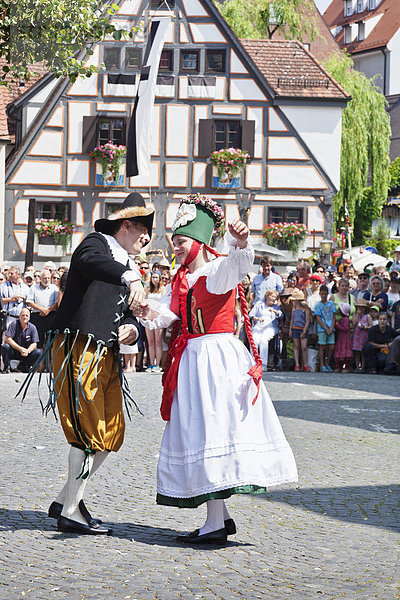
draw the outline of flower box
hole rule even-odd
[[[54,238],[51,234],[46,236],[41,237],[37,240],[37,244],[35,244],[38,257],[39,256],[53,258],[61,258],[65,256],[65,252],[61,245],[56,245]]]
[[[240,187],[240,175],[233,176],[232,171],[228,167],[224,170],[224,174],[219,178],[217,166],[213,166],[212,171],[212,187],[217,188],[236,188]]]
[[[117,180],[115,177],[114,171],[111,165],[107,168],[107,173],[105,179],[103,179],[103,171],[102,166],[100,161],[96,161],[95,166],[95,186],[116,187],[125,187],[125,164],[121,164],[119,174]]]

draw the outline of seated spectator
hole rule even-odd
[[[365,367],[364,362],[364,357],[362,350],[368,339],[368,331],[373,325],[371,316],[368,314],[369,306],[368,301],[361,299],[355,301],[356,312],[353,316],[353,328],[354,330],[352,347],[355,359],[355,372],[363,372]]]
[[[55,311],[58,306],[58,288],[51,283],[51,274],[47,268],[42,270],[40,283],[34,284],[30,289],[26,303],[30,307],[32,312],[31,316],[31,320],[37,329],[39,337],[38,347],[42,348],[44,344],[46,332],[50,329],[55,315]]]
[[[370,302],[370,305],[378,305],[381,311],[386,312],[388,304],[388,299],[387,294],[383,291],[384,287],[384,283],[382,277],[379,275],[373,275],[370,280],[370,290],[365,293],[363,297]]]
[[[5,373],[10,373],[10,360],[20,360],[19,367],[23,372],[27,372],[34,363],[40,354],[40,350],[36,347],[39,340],[38,333],[36,327],[30,322],[30,311],[26,308],[22,308],[18,319],[12,321],[5,333],[5,342],[1,348],[1,352]]]
[[[257,301],[248,316],[252,319],[252,330],[254,341],[258,347],[263,366],[263,370],[267,370],[268,366],[268,361],[269,351],[272,350],[273,354],[273,365],[276,369],[278,363],[277,348],[279,340],[279,320],[284,316],[277,303],[279,293],[275,290],[267,290],[263,301]]]
[[[334,331],[336,307],[333,301],[328,300],[328,287],[325,285],[321,285],[319,289],[320,298],[320,302],[315,305],[314,311],[317,327],[319,351],[319,356],[320,372],[331,372],[332,370],[330,363],[333,355],[335,339]]]
[[[369,279],[369,274],[365,272],[361,272],[357,277],[356,286],[356,288],[350,291],[351,295],[353,296],[355,300],[360,300],[358,299],[364,298],[364,294],[368,291]]]
[[[363,350],[365,361],[365,367],[368,373],[376,373],[385,369],[389,353],[393,341],[397,336],[397,331],[388,325],[388,317],[386,312],[380,312],[378,320],[378,325],[372,326],[368,332],[368,341]]]

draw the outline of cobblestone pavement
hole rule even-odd
[[[172,600],[259,599],[268,600],[364,599],[392,600],[396,597],[396,548],[398,541],[395,512],[399,505],[400,378],[384,376],[277,373],[268,374],[266,383],[296,458],[299,471],[299,484],[283,489],[271,489],[266,496],[235,496],[227,502],[239,530],[227,547],[216,549],[180,547],[174,538],[178,532],[191,530],[204,521],[205,507],[195,510],[160,507],[155,504],[155,476],[158,448],[163,425],[158,412],[161,388],[158,374],[131,374],[128,379],[145,416],[135,415],[127,427],[126,441],[119,454],[111,456],[87,486],[86,501],[93,514],[113,525],[114,537],[67,536],[56,532],[56,522],[47,517],[47,509],[65,480],[67,447],[60,428],[52,416],[42,417],[34,386],[23,404],[13,399],[21,374],[1,375],[0,528],[0,598],[10,600],[34,599],[107,600],[111,598],[139,600]]]

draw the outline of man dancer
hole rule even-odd
[[[65,291],[43,354],[48,353],[51,346],[53,369],[53,388],[64,433],[70,445],[67,483],[49,509],[49,516],[58,519],[58,530],[62,532],[94,535],[111,534],[111,530],[100,526],[101,521],[92,518],[82,500],[87,480],[98,468],[111,451],[117,451],[123,443],[124,430],[122,378],[118,350],[118,343],[132,344],[136,341],[137,331],[129,308],[136,308],[145,297],[139,271],[128,255],[138,255],[150,241],[154,211],[147,208],[141,194],[131,193],[125,200],[120,210],[109,217],[95,221],[96,232],[88,235],[73,253]],[[53,408],[51,398],[46,409]]]

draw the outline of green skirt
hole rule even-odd
[[[222,499],[226,499],[235,494],[261,494],[266,493],[266,489],[267,488],[255,485],[246,485],[226,489],[205,494],[189,498],[178,498],[166,496],[157,493],[156,500],[157,504],[182,508],[196,508],[209,500]]]

